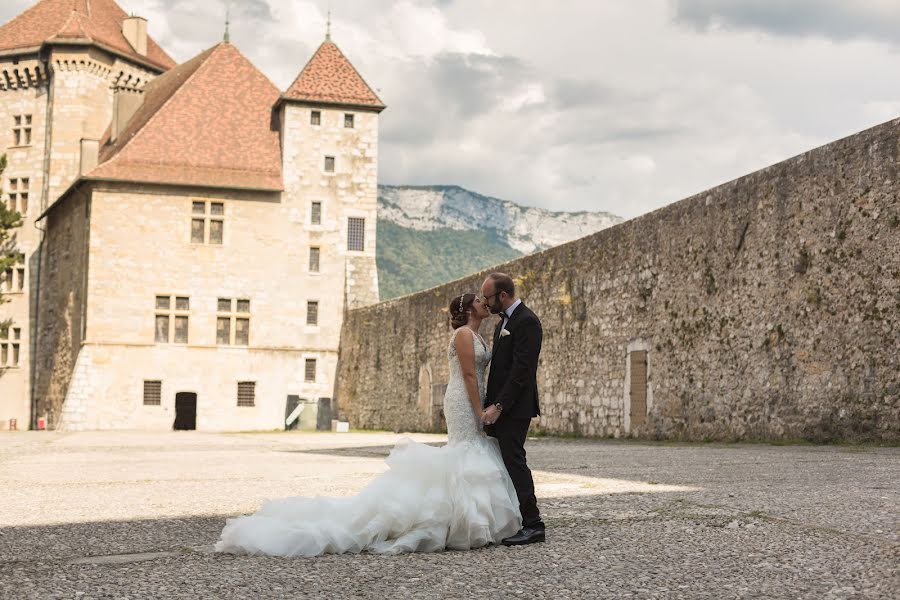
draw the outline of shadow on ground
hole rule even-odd
[[[240,598],[275,598],[294,596],[321,598],[372,597],[451,598],[490,597],[569,598],[895,598],[900,586],[896,572],[896,546],[870,543],[832,531],[810,529],[752,514],[735,514],[719,507],[704,507],[670,496],[655,498],[655,506],[634,502],[635,498],[590,497],[545,499],[549,542],[523,548],[488,547],[479,550],[422,555],[381,556],[367,554],[296,558],[232,556],[210,552],[227,516],[100,522],[0,529],[0,597],[30,598],[67,597]]]

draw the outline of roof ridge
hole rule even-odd
[[[83,25],[81,12],[73,5],[72,11],[66,21],[53,37],[64,39],[61,34],[68,29],[74,18],[78,29],[86,39],[94,41],[94,39]]]
[[[266,81],[272,85],[272,87],[280,93],[280,89],[275,83],[269,76],[255,65],[252,60],[243,53],[236,45],[229,41],[223,41],[216,45],[225,45],[229,46],[233,49],[245,60],[260,74],[261,74]]]
[[[180,167],[200,170],[221,171],[230,171],[244,173],[256,173],[263,172],[275,174],[280,174],[280,169],[277,168],[277,165],[270,170],[264,171],[257,169],[242,168],[225,166],[208,166],[190,165],[189,167]],[[169,163],[139,160],[124,160],[123,163],[137,165],[172,166]],[[109,164],[113,160],[111,159],[103,164]]]
[[[294,85],[298,83],[304,74],[313,62],[316,57],[321,51],[327,42],[323,42],[316,50],[293,81],[288,87],[287,90],[293,89]]]
[[[117,161],[122,155],[124,151],[134,140],[138,138],[159,115],[185,87],[206,65],[209,58],[217,48],[224,44],[224,42],[220,42],[185,63],[180,66],[185,66],[196,60],[200,60],[201,64],[196,67],[193,71],[139,128],[139,129],[132,134],[130,138],[123,143],[108,160],[100,164],[109,164]],[[176,73],[179,67],[177,67],[153,79],[154,82],[167,75]]]

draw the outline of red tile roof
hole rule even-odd
[[[346,104],[370,107],[380,110],[384,109],[385,105],[367,84],[334,42],[324,41],[293,83],[284,94],[282,98],[327,104]]]
[[[151,81],[145,88],[143,103],[114,144],[101,143],[100,165],[88,174],[87,179],[94,179],[282,191],[280,135],[272,120],[272,109],[279,97],[279,90],[245,57],[232,44],[220,43],[189,61]]]
[[[162,70],[172,68],[177,63],[148,35],[147,56],[138,54],[122,33],[122,22],[128,16],[114,0],[40,0],[35,5],[0,27],[0,51],[38,47],[45,43],[59,43],[71,41],[101,45],[139,61],[150,63]]]

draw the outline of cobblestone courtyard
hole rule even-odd
[[[536,439],[527,444],[548,529],[548,543],[521,548],[491,547],[475,551],[389,557],[370,555],[291,559],[215,555],[210,550],[227,516],[255,510],[264,498],[301,494],[351,495],[384,468],[383,458],[400,435],[384,434],[30,433],[0,434],[0,598],[406,598],[900,598],[900,448],[737,445],[688,445]],[[420,441],[441,443],[442,436],[414,435]]]

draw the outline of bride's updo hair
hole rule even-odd
[[[451,300],[449,308],[450,320],[453,329],[457,329],[468,324],[469,314],[473,303],[477,296],[471,293],[460,296],[455,297]]]

